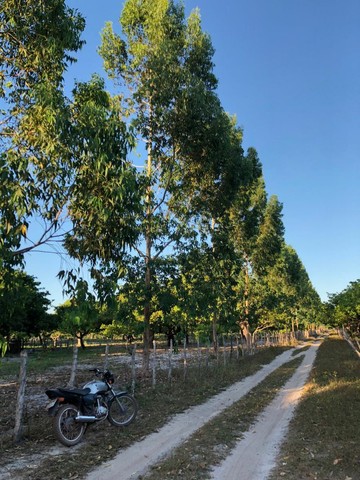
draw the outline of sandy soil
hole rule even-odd
[[[183,442],[208,421],[233,403],[239,400],[277,368],[291,359],[292,350],[288,350],[278,357],[271,363],[265,366],[257,373],[233,385],[203,404],[192,408],[181,414],[177,415],[166,425],[158,431],[119,453],[113,460],[102,465],[87,476],[87,480],[118,480],[120,471],[122,480],[135,479],[144,474],[153,465],[170,454],[172,450]],[[303,362],[275,399],[262,414],[259,420],[245,437],[236,447],[223,464],[213,470],[213,478],[216,480],[244,478],[254,480],[265,480],[274,464],[279,447],[286,433],[287,427],[300,396],[316,355],[317,349],[320,343],[313,344],[305,353]]]

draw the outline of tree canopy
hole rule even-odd
[[[166,333],[169,339],[180,332],[211,335],[215,345],[218,332],[253,331],[268,328],[293,329],[307,324],[315,318],[321,302],[296,251],[285,243],[281,203],[275,195],[268,196],[261,162],[254,147],[244,152],[242,145],[243,133],[234,116],[225,112],[217,92],[218,81],[214,73],[214,49],[209,35],[203,31],[200,14],[196,8],[186,19],[183,4],[172,0],[125,0],[119,21],[120,33],[116,33],[111,23],[105,25],[99,50],[109,79],[114,82],[111,94],[105,89],[105,82],[97,71],[87,82],[75,82],[69,99],[64,94],[64,71],[84,42],[81,37],[86,22],[78,11],[67,7],[64,0],[0,0],[0,116],[0,161],[2,181],[0,185],[0,268],[3,309],[0,333],[8,337],[5,318],[18,331],[16,314],[10,301],[16,290],[37,292],[39,324],[46,301],[37,290],[36,282],[13,270],[27,251],[45,242],[61,240],[69,256],[91,272],[92,284],[88,284],[72,272],[60,271],[60,277],[68,280],[72,300],[57,308],[62,330],[83,340],[85,334],[98,330],[103,320],[108,332],[142,332],[147,355],[154,332]],[[29,232],[36,217],[42,220],[45,229],[38,239],[30,239]],[[61,231],[65,220],[68,226],[66,235]]]

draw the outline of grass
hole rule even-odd
[[[327,480],[358,480],[360,476],[360,443],[359,439],[360,425],[360,363],[358,358],[346,342],[337,337],[331,337],[320,346],[310,378],[304,398],[298,407],[291,423],[289,433],[281,451],[278,464],[272,475],[271,480],[282,478],[290,480],[306,480],[310,479]]]
[[[64,365],[71,366],[73,351],[73,347],[67,348],[45,349],[38,348],[36,349],[29,349],[27,366],[27,370],[31,373],[36,374],[41,374],[45,373],[50,369]],[[99,364],[101,356],[104,356],[105,348],[104,346],[92,346],[85,349],[78,349],[78,358],[79,364],[84,363],[92,363]],[[10,355],[0,360],[0,379],[11,376],[17,376],[19,373],[19,369],[20,359],[18,355]],[[119,353],[126,353],[126,347],[117,346],[115,350]]]

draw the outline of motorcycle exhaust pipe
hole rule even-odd
[[[80,415],[75,418],[76,423],[77,422],[82,423],[92,423],[98,420],[98,418],[94,416],[88,416]]]

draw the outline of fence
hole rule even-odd
[[[342,329],[338,331],[339,335],[346,340],[360,358],[360,344],[359,339],[355,336],[351,335],[349,331],[343,327]]]
[[[288,333],[284,332],[259,332],[246,339],[238,335],[219,335],[218,349],[214,350],[210,343],[201,343],[197,338],[188,343],[185,338],[181,344],[167,346],[166,342],[154,341],[150,354],[149,362],[150,370],[144,373],[143,365],[144,355],[143,348],[135,344],[125,344],[101,340],[93,343],[98,346],[96,355],[83,361],[78,360],[79,347],[73,342],[63,342],[51,347],[60,351],[66,348],[73,348],[71,373],[67,385],[72,386],[76,385],[76,377],[78,373],[89,368],[89,361],[95,366],[120,372],[119,383],[126,383],[129,389],[134,393],[140,380],[151,381],[151,386],[155,389],[159,380],[171,383],[175,377],[175,373],[186,379],[191,367],[202,376],[204,370],[216,366],[225,367],[231,362],[245,356],[255,354],[258,350],[272,346],[294,345],[296,341],[305,338],[309,335],[305,332]],[[21,439],[22,431],[22,421],[26,384],[28,352],[36,351],[38,346],[33,340],[22,353],[19,379],[17,391],[18,395],[16,421],[13,438],[17,441]]]

